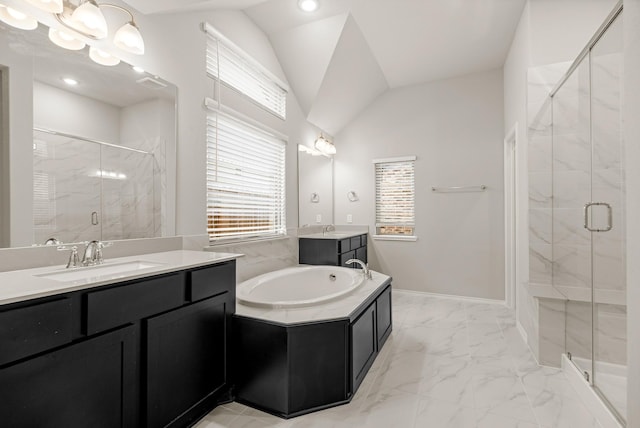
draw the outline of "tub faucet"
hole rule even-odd
[[[359,264],[361,266],[363,274],[365,278],[371,280],[372,278],[372,274],[367,264],[362,261],[358,259],[350,259],[345,262],[346,266],[347,265],[355,263]]]
[[[102,249],[112,245],[112,243],[104,242],[94,240],[87,243],[85,248],[84,255],[82,261],[82,266],[91,266],[104,263]]]

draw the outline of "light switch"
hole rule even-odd
[[[351,224],[353,222],[353,218],[352,214],[348,214],[347,217],[347,223]]]
[[[321,214],[317,214],[316,217],[316,223],[320,223],[322,222],[322,218]]]

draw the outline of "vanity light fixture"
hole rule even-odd
[[[108,28],[106,20],[103,13],[103,8],[112,8],[128,14],[128,21],[117,30],[114,36],[113,41],[117,47],[130,53],[142,55],[145,48],[142,36],[135,22],[132,12],[125,8],[114,4],[106,3],[98,3],[94,0],[81,0],[79,5],[72,4],[71,0],[64,0],[64,10],[60,13],[55,14],[58,21],[67,27],[89,38],[96,40],[106,39],[108,32]]]
[[[12,7],[7,6],[3,4],[0,4],[0,20],[5,23],[13,27],[24,30],[32,30],[36,29],[38,25],[38,21],[34,18]]]
[[[89,52],[89,57],[95,62],[101,65],[108,66],[114,66],[120,63],[120,59],[106,52],[95,47],[91,46]]]
[[[307,12],[313,12],[317,10],[319,6],[318,0],[298,0],[298,6],[302,11]]]
[[[69,77],[66,77],[62,79],[64,83],[65,83],[70,86],[76,86],[78,83],[78,81],[74,79]]]
[[[70,50],[81,50],[86,46],[85,42],[72,35],[70,31],[66,31],[60,30],[54,28],[50,28],[48,34],[50,41],[51,41],[58,46]]]
[[[318,150],[324,154],[328,155],[332,155],[336,154],[336,148],[334,144],[328,140],[321,134],[315,142],[314,147]]]
[[[140,73],[144,73],[145,71],[142,67],[136,66],[132,66],[132,68],[135,72]]]

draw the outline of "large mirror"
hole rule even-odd
[[[329,157],[324,156],[318,152],[303,145],[299,145],[298,156],[298,179],[299,201],[299,226],[302,227],[323,224],[334,224],[333,215],[333,159]]]
[[[0,194],[0,201],[10,207],[2,211],[3,219],[0,234],[0,247],[42,245],[53,240],[68,243],[96,239],[107,240],[146,238],[175,235],[176,86],[123,62],[113,66],[98,65],[89,58],[88,47],[78,51],[67,50],[54,45],[47,36],[48,28],[42,25],[36,31],[22,31],[0,24],[0,67],[5,85],[3,107],[9,111],[9,136],[2,139],[3,153],[11,152],[9,165],[0,172],[0,188],[6,190]]]

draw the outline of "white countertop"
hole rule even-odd
[[[359,236],[367,233],[368,232],[348,231],[338,231],[334,232],[330,232],[323,234],[322,232],[305,235],[299,235],[298,238],[322,239],[326,239],[339,240]]]
[[[293,308],[288,309],[282,308],[270,308],[247,306],[237,301],[236,308],[236,315],[263,320],[284,324],[293,324],[345,318],[349,317],[363,302],[384,284],[392,278],[388,276],[374,271],[372,271],[373,276],[372,280],[368,280],[354,291],[343,298],[314,306]]]
[[[176,250],[172,251],[107,259],[103,265],[96,266],[96,268],[106,266],[138,261],[156,264],[156,266],[138,270],[116,274],[97,275],[92,277],[62,282],[48,278],[44,278],[37,275],[71,271],[63,266],[53,266],[4,272],[0,272],[0,305],[12,303],[111,284],[119,282],[187,269],[232,260],[242,256],[241,254],[207,252],[197,251]],[[88,272],[94,267],[81,267],[74,270],[84,270]]]

